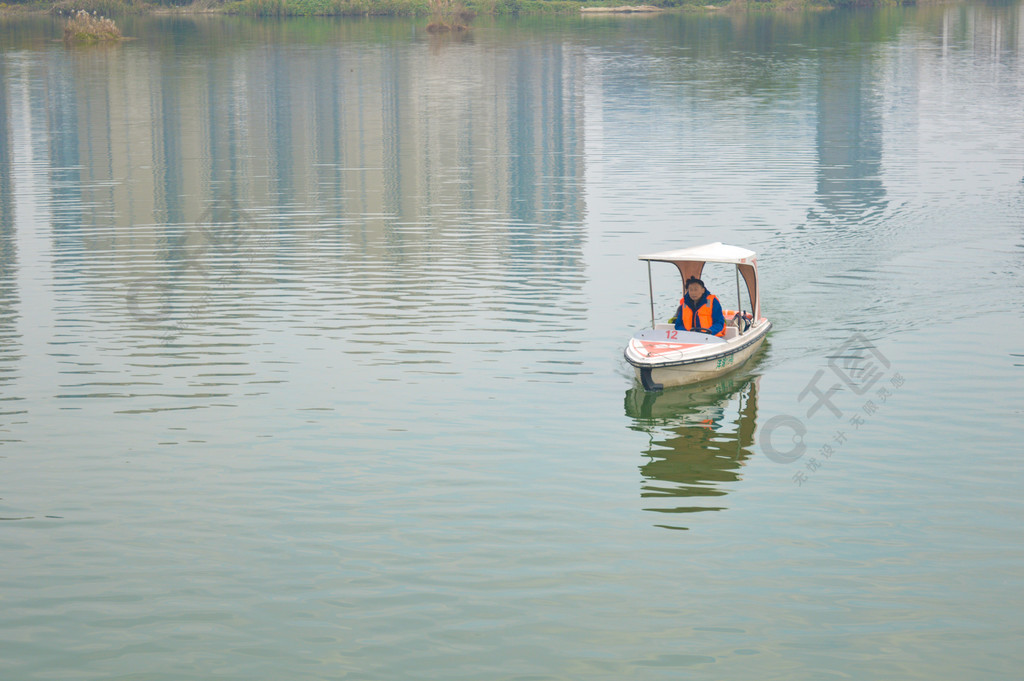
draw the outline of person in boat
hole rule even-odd
[[[683,330],[699,332],[720,337],[725,337],[725,321],[722,307],[716,296],[707,291],[702,280],[691,276],[686,282],[686,293],[681,300],[675,316],[672,320],[677,330]]]

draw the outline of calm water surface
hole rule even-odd
[[[65,50],[50,18],[2,20],[0,37],[0,679],[1008,679],[1020,676],[1024,627],[1024,320],[1024,11],[1018,3],[793,16],[590,17],[479,23],[466,39],[433,39],[418,22],[137,18],[122,25],[137,40],[112,48]],[[638,390],[620,352],[631,332],[649,323],[646,271],[636,254],[711,241],[745,245],[760,253],[765,310],[777,329],[753,364],[720,382],[653,395]],[[671,272],[655,271],[658,316],[670,315],[680,286]],[[735,283],[727,270],[708,272],[709,287],[729,303]]]

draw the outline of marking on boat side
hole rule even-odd
[[[638,342],[646,352],[648,356],[656,356],[679,351],[689,348],[698,346],[699,344],[668,343],[664,342],[639,340]]]

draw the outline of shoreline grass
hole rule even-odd
[[[583,7],[616,7],[625,4],[622,0],[596,0],[588,2],[577,0],[445,0],[194,0],[188,5],[173,5],[170,0],[150,2],[143,0],[60,0],[56,2],[29,2],[0,3],[0,15],[27,13],[48,13],[60,16],[71,16],[82,10],[98,16],[115,17],[133,14],[197,14],[212,13],[274,18],[325,16],[386,16],[431,17],[451,30],[461,30],[469,25],[468,17],[479,15],[506,16],[513,15],[580,14]],[[654,5],[667,12],[734,11],[818,11],[850,7],[878,7],[902,4],[925,4],[911,0],[655,0],[636,4]]]
[[[99,16],[112,17],[144,12],[148,6],[141,4],[134,4],[120,0],[59,0],[50,6],[50,13],[63,16],[75,16],[80,10]]]

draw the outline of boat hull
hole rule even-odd
[[[660,390],[715,379],[741,367],[760,349],[771,326],[770,322],[764,319],[762,324],[755,325],[747,333],[716,345],[705,346],[688,354],[686,350],[660,357],[642,356],[633,342],[626,348],[625,357],[634,368],[636,377],[646,390]]]

